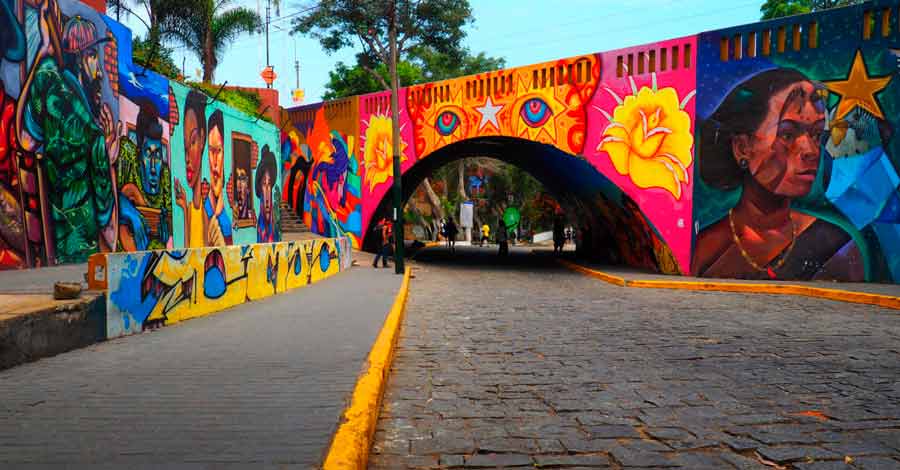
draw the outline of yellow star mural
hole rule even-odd
[[[884,89],[891,80],[891,76],[869,78],[861,51],[857,50],[848,78],[844,80],[839,80],[824,82],[828,89],[841,97],[838,106],[835,119],[841,119],[851,112],[854,107],[858,106],[869,112],[881,120],[885,118],[874,95]]]

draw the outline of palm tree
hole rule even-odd
[[[197,55],[202,65],[204,83],[211,83],[214,79],[215,70],[226,49],[243,33],[253,33],[258,31],[262,23],[258,13],[243,7],[228,8],[231,4],[232,0],[186,0],[178,13],[167,18],[164,30],[166,35],[178,42]]]

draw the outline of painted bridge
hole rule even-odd
[[[597,256],[666,273],[761,279],[828,279],[900,282],[900,141],[893,133],[900,123],[900,79],[895,79],[900,61],[900,14],[897,1],[875,1],[852,7],[734,27],[618,50],[584,55],[403,88],[400,93],[401,142],[391,142],[389,92],[375,93],[284,110],[291,123],[282,130],[283,196],[314,231],[326,235],[349,234],[356,246],[365,248],[368,225],[389,213],[393,146],[400,146],[405,201],[429,172],[456,159],[474,156],[493,157],[522,167],[542,182],[582,222],[588,249]]]

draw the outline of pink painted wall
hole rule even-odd
[[[695,116],[694,96],[696,88],[695,55],[696,37],[692,36],[638,47],[602,53],[601,81],[587,109],[587,133],[584,157],[636,202],[649,221],[670,248],[683,274],[690,270],[694,153],[693,136]],[[651,51],[655,60],[653,73],[649,66]],[[662,54],[666,55],[666,68],[662,70]],[[685,64],[685,46],[690,63]],[[630,54],[631,74],[627,73]],[[677,69],[673,61],[673,52],[677,59]],[[638,66],[642,57],[645,65]]]

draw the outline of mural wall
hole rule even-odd
[[[192,89],[177,83],[171,83],[172,114],[178,117],[172,128],[172,148],[177,149],[179,157],[172,160],[173,184],[173,212],[179,223],[174,232],[175,246],[194,247],[273,242],[280,240],[280,217],[279,208],[281,181],[278,153],[277,130],[271,124],[248,117]]]
[[[896,0],[885,0],[825,13],[793,17],[620,50],[404,88],[400,97],[401,155],[403,173],[449,144],[485,137],[505,136],[546,144],[588,162],[612,187],[599,183],[593,197],[583,198],[601,213],[596,224],[613,227],[606,234],[594,234],[593,246],[617,246],[619,262],[669,273],[759,279],[900,281],[900,144],[895,136],[900,102],[897,75],[900,58],[900,12]],[[360,180],[362,238],[392,182],[389,93],[362,95],[349,109],[358,109],[358,167],[338,165],[334,171]],[[293,153],[282,158],[306,172],[306,180],[291,184],[308,195],[315,152],[307,140],[283,138]],[[305,215],[316,232],[332,234],[319,220],[339,220],[341,204],[302,203],[317,213]],[[317,118],[318,105],[312,105],[305,116],[291,115],[292,125],[307,137],[316,126],[329,126],[331,120]],[[579,175],[562,175],[566,185],[574,184]],[[561,168],[570,164],[558,158]]]
[[[285,200],[298,214],[302,214],[304,223],[314,232],[329,237],[348,236],[355,247],[359,247],[362,239],[362,198],[361,185],[364,172],[359,156],[358,98],[345,100],[296,108],[287,111],[291,126],[282,131],[282,157],[284,168],[284,186],[287,190]]]
[[[349,238],[339,238],[265,244],[255,244],[111,254],[107,256],[108,287],[107,318],[107,337],[111,338],[139,332],[148,327],[165,325],[219,311],[245,302],[259,299],[319,281],[351,266],[351,243]]]
[[[7,269],[85,262],[91,253],[171,248],[201,243],[216,245],[278,240],[279,231],[277,205],[280,183],[277,160],[277,130],[262,121],[256,122],[198,93],[195,106],[184,106],[189,94],[186,88],[131,63],[131,31],[76,0],[3,0],[0,4],[0,228],[0,268]],[[197,216],[185,225],[186,198],[205,207],[187,213]],[[184,146],[185,109],[189,109],[191,146]],[[185,150],[190,150],[193,181],[186,174]],[[233,148],[241,156],[237,171],[232,158]]]
[[[897,79],[899,42],[897,5],[882,1],[883,7],[871,4],[813,16],[799,17],[699,35],[698,106],[699,129],[695,221],[696,236],[692,271],[701,276],[761,279],[832,279],[852,281],[900,282],[900,179],[897,172],[900,150],[897,136],[900,83]]]

